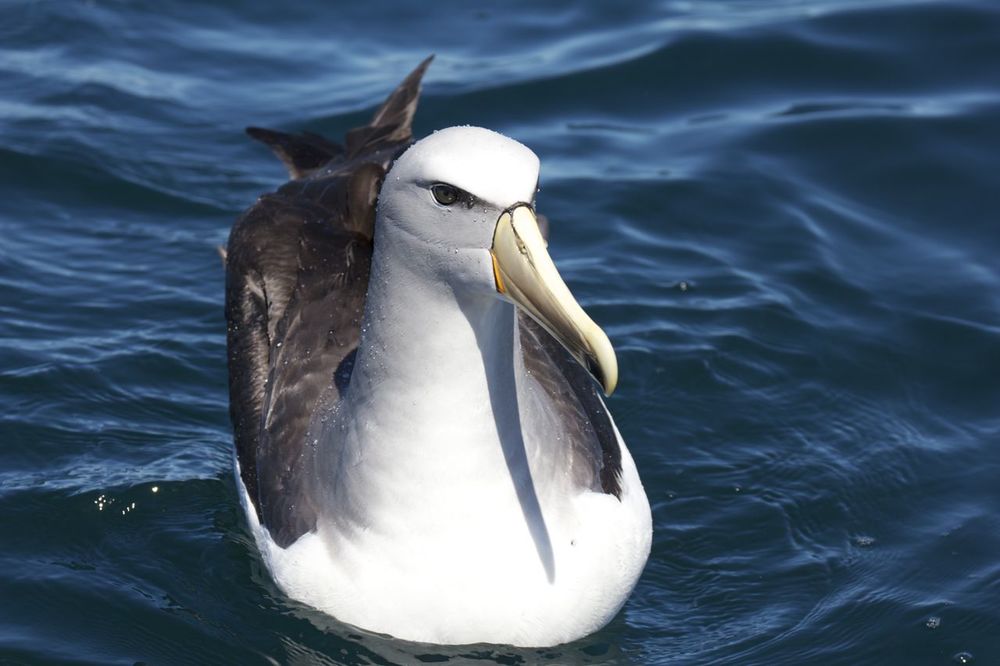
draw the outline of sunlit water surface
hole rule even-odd
[[[0,635],[0,662],[290,663],[901,664],[1000,663],[1000,145],[1000,8],[992,2],[667,2],[584,8],[574,3],[329,5],[290,8],[261,0],[232,0],[209,7],[143,2],[13,2],[0,5]],[[248,123],[338,135],[365,120],[388,90],[430,51],[436,53],[416,123],[417,134],[460,123],[493,127],[533,147],[544,163],[539,208],[553,220],[552,252],[566,279],[617,347],[623,378],[610,406],[641,470],[654,513],[655,539],[648,567],[629,603],[609,627],[580,643],[546,650],[416,646],[344,626],[283,596],[269,579],[241,518],[233,480],[227,407],[222,268],[216,250],[239,211],[284,179],[280,164],[241,133]]]

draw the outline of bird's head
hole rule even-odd
[[[538,185],[539,159],[529,148],[496,132],[476,127],[453,127],[436,132],[413,145],[396,161],[385,179],[379,198],[376,243],[383,232],[405,240],[410,268],[430,279],[444,281],[456,290],[505,299],[525,311],[548,330],[597,380],[609,396],[617,384],[617,359],[607,336],[576,302],[551,260],[534,211],[534,200]]]

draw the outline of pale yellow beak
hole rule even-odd
[[[548,253],[534,213],[527,205],[523,204],[503,212],[496,225],[491,251],[497,291],[527,312],[546,329],[589,371],[602,386],[605,394],[610,396],[616,388],[618,373],[616,355],[607,336],[581,308],[560,276]]]

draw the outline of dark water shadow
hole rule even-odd
[[[620,615],[609,626],[595,634],[568,644],[534,648],[492,644],[440,645],[409,641],[365,630],[339,621],[319,611],[289,599],[282,599],[281,603],[287,604],[290,613],[281,616],[272,629],[274,638],[280,641],[280,648],[266,651],[281,663],[351,664],[366,663],[393,666],[420,664],[448,664],[452,666],[473,666],[495,664],[506,666],[583,666],[593,664],[630,666],[639,662],[621,647],[621,631],[624,621]],[[303,627],[301,620],[305,621],[312,627]]]

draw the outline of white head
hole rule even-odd
[[[539,160],[533,152],[521,144],[490,130],[468,126],[443,129],[414,144],[394,164],[385,179],[379,197],[376,225],[376,254],[380,247],[392,247],[393,261],[404,261],[416,279],[447,286],[455,292],[487,298],[501,297],[524,309],[551,332],[611,393],[617,380],[617,363],[608,338],[581,309],[554,268],[539,230],[533,208],[539,173]]]
[[[532,203],[538,183],[539,161],[536,155],[522,144],[490,130],[465,126],[440,130],[416,143],[395,161],[383,184],[378,203],[377,237],[393,236],[393,244],[409,246],[408,253],[413,262],[409,267],[429,272],[428,278],[448,282],[452,288],[495,294],[489,250],[497,220],[504,210],[517,203]]]

